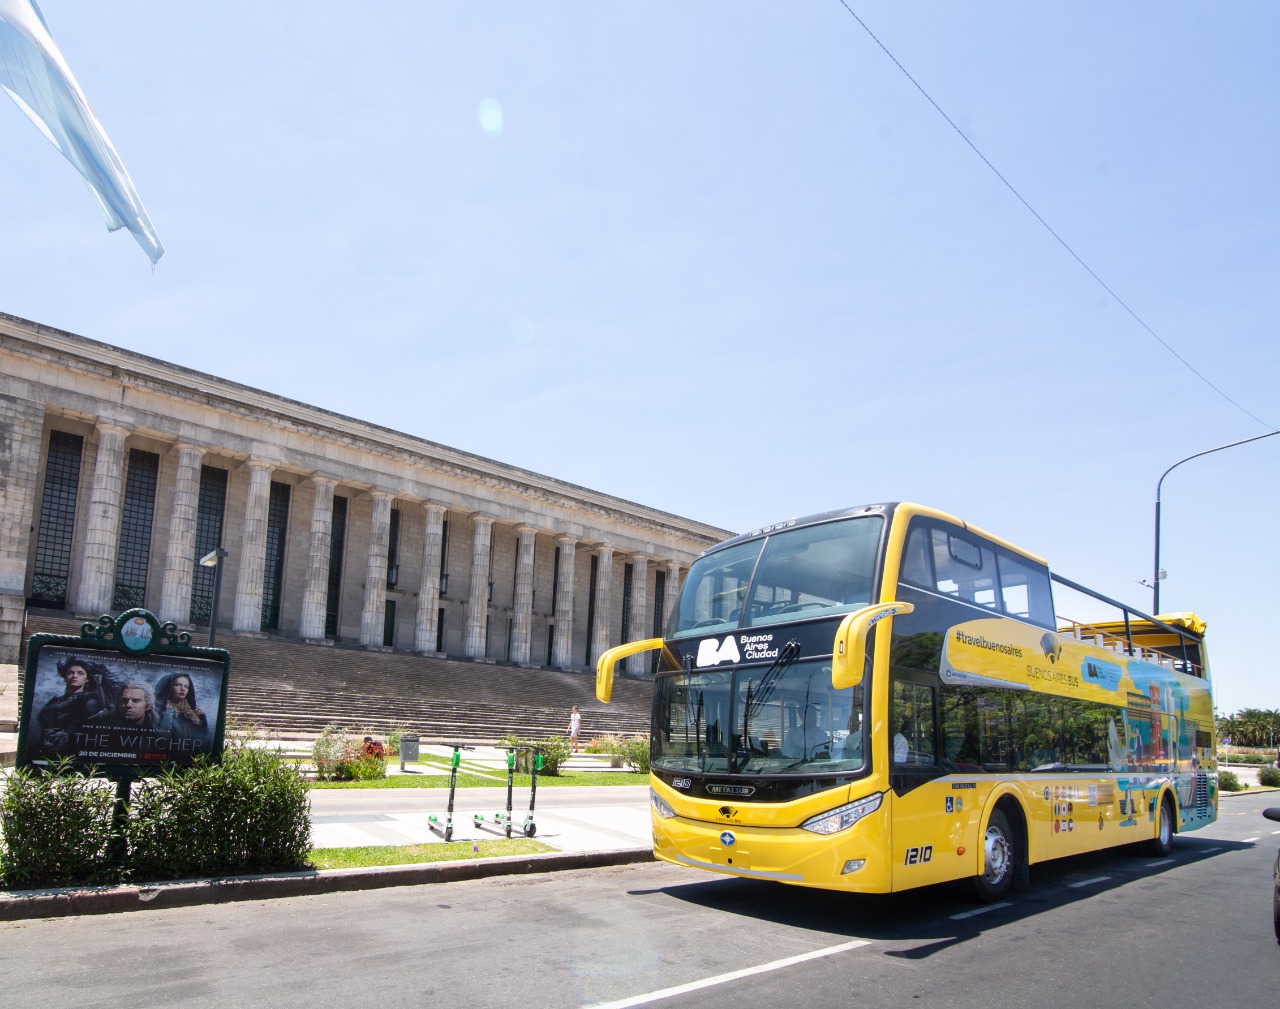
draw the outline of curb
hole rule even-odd
[[[652,861],[654,856],[651,847],[580,853],[549,853],[468,861],[309,871],[108,887],[43,889],[0,893],[0,921],[165,909],[235,901],[269,899],[403,886],[454,882],[506,875],[519,875],[614,866]]]

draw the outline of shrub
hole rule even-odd
[[[1280,769],[1273,767],[1264,767],[1259,772],[1259,781],[1260,785],[1268,787],[1280,787]]]
[[[345,730],[331,725],[324,728],[313,744],[312,757],[318,780],[355,781],[371,780],[385,776],[386,763],[385,746],[382,757],[362,752],[363,735],[359,742]]]
[[[538,774],[543,775],[558,776],[561,764],[570,756],[570,745],[568,739],[562,736],[550,736],[540,740],[523,739],[513,733],[498,741],[499,746],[518,746],[528,748],[517,751],[515,769],[517,773],[530,774],[532,769],[532,752],[540,752],[543,756],[543,766]]]
[[[648,774],[650,769],[650,742],[647,736],[635,736],[624,739],[622,754],[625,763],[630,771]]]
[[[0,796],[0,882],[8,888],[29,888],[50,885],[96,884],[116,881],[119,869],[111,863],[114,787],[112,783],[76,774],[65,763],[48,774],[22,769],[12,774]]]
[[[585,753],[604,754],[612,756],[621,756],[621,737],[612,733],[607,733],[597,737],[593,737],[583,749]]]
[[[227,747],[220,765],[198,759],[190,768],[173,768],[152,781],[135,786],[126,833],[129,849],[127,867],[130,878],[142,881],[243,873],[305,869],[311,845],[308,786],[297,770],[275,750],[245,745]]]
[[[1244,786],[1240,781],[1236,774],[1230,771],[1222,770],[1219,773],[1219,787],[1222,792],[1236,792],[1244,790]]]

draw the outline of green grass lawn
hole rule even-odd
[[[311,849],[310,863],[317,869],[355,868],[476,859],[550,852],[556,849],[533,839],[519,838],[408,845],[404,846],[379,846]]]
[[[620,771],[563,771],[557,776],[539,775],[538,787],[638,785],[648,784],[648,774]],[[369,781],[347,782],[313,782],[310,787],[314,789],[345,788],[419,788],[448,789],[450,779],[448,775],[430,774],[397,774]],[[457,788],[496,787],[505,786],[506,777],[485,777],[460,771],[457,778]],[[514,780],[515,788],[527,790],[532,782],[529,775],[516,774]]]

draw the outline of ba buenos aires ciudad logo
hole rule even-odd
[[[718,665],[723,662],[736,663],[740,661],[741,657],[735,637],[731,635],[720,642],[713,638],[700,641],[696,662],[698,668]]]

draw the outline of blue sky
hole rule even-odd
[[[794,2],[300,3],[43,0],[51,30],[128,169],[167,251],[154,271],[127,233],[106,234],[82,181],[10,102],[0,103],[0,310],[734,530],[854,503],[906,499],[936,505],[1045,557],[1059,573],[1147,610],[1156,479],[1178,458],[1280,426],[1277,400],[1277,92],[1280,7],[1271,3],[848,3],[1053,229],[1169,344],[1248,413],[1225,401],[1167,352],[1046,232],[836,0]],[[1187,463],[1164,481],[1162,610],[1193,609],[1206,618],[1220,708],[1280,707],[1280,682],[1268,657],[1280,437]]]

